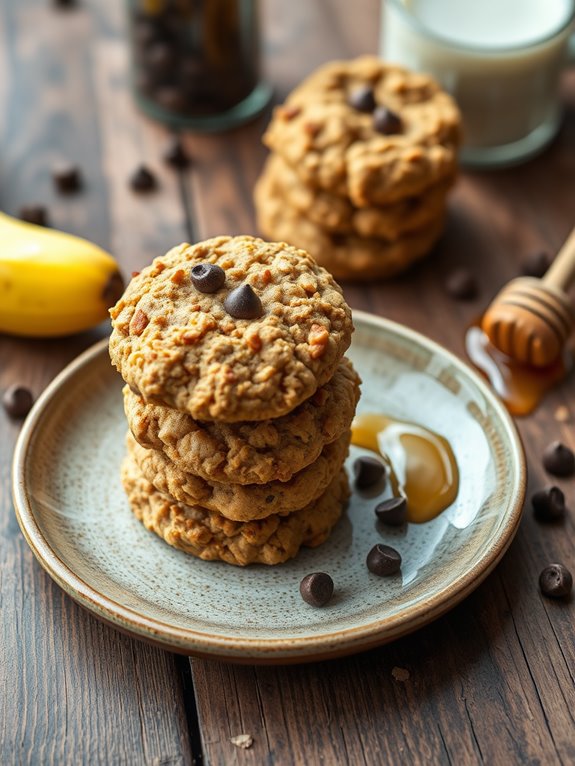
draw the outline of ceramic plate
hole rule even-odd
[[[257,565],[242,569],[221,563],[203,562],[169,547],[137,522],[130,512],[119,479],[126,424],[122,408],[121,379],[109,363],[105,341],[87,351],[58,376],[39,399],[24,426],[14,455],[14,504],[23,533],[42,566],[69,595],[100,618],[133,635],[176,651],[240,662],[277,663],[308,661],[352,653],[390,641],[427,623],[454,606],[479,585],[499,561],[514,536],[520,517],[525,487],[525,468],[521,445],[512,421],[501,403],[468,367],[435,343],[395,323],[358,312],[350,355],[364,382],[358,411],[386,413],[424,425],[448,437],[460,468],[460,489],[456,502],[433,521],[387,532],[376,528],[372,501],[353,497],[347,514],[323,547],[302,550],[295,560],[271,569]],[[304,574],[318,570],[330,572],[337,586],[330,605],[317,610],[300,600],[299,583]],[[399,550],[403,559],[401,575],[381,579],[366,571],[365,555],[376,542],[385,542]],[[353,447],[350,462],[360,453]]]

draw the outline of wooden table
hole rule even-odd
[[[18,426],[0,414],[0,761],[4,764],[372,764],[575,763],[573,605],[546,601],[537,590],[538,572],[551,561],[574,564],[575,532],[571,513],[562,525],[544,526],[534,520],[529,503],[514,543],[498,568],[464,603],[428,627],[390,645],[348,659],[298,667],[239,667],[175,656],[126,637],[98,622],[64,595],[37,564],[18,529],[10,498],[10,461]],[[127,274],[179,241],[223,233],[255,233],[250,191],[266,154],[259,142],[267,117],[225,136],[185,137],[195,163],[189,171],[177,174],[160,161],[168,132],[138,114],[129,95],[122,4],[116,0],[85,0],[75,10],[57,11],[48,0],[0,0],[0,206],[14,214],[23,203],[47,202],[53,226],[84,235],[114,252]],[[463,329],[501,284],[517,273],[520,260],[535,249],[557,250],[575,219],[575,71],[565,77],[566,120],[557,141],[540,158],[519,168],[491,174],[464,173],[453,195],[448,230],[434,258],[402,278],[384,284],[344,288],[350,305],[390,317],[425,333],[461,355]],[[281,99],[306,73],[325,60],[377,50],[378,4],[375,0],[339,1],[267,0],[264,21],[269,76]],[[65,340],[41,341],[0,337],[0,389],[15,381],[31,387],[37,395],[64,365],[102,334],[97,331]],[[575,447],[573,425],[553,418],[559,405],[567,405],[575,418],[573,378],[551,394],[537,413],[518,422],[527,451],[531,491],[549,481],[541,469],[540,454],[548,442],[558,438]],[[480,277],[482,292],[476,303],[455,303],[444,294],[443,275],[458,263],[468,265]],[[50,167],[60,158],[80,163],[87,182],[83,194],[64,199],[52,191]],[[145,198],[128,190],[127,177],[142,160],[158,174],[162,188]],[[229,738],[245,731],[255,738],[250,750],[237,749]],[[559,481],[575,511],[575,482]]]

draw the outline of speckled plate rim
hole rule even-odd
[[[513,421],[503,404],[482,379],[465,363],[441,346],[417,332],[395,322],[360,311],[353,311],[354,321],[406,339],[441,357],[469,379],[489,404],[509,443],[513,459],[512,473],[516,478],[516,484],[498,534],[465,574],[455,579],[424,602],[407,608],[398,614],[348,629],[299,638],[259,639],[220,637],[167,624],[125,606],[102,594],[80,577],[59,558],[42,532],[35,515],[36,507],[26,485],[27,458],[35,429],[40,426],[54,399],[78,372],[102,354],[107,354],[107,339],[100,341],[71,362],[52,382],[38,399],[23,426],[15,448],[12,472],[13,496],[17,519],[24,536],[37,560],[56,583],[78,603],[106,623],[128,634],[172,651],[207,658],[248,664],[282,664],[324,660],[370,649],[396,639],[426,625],[454,607],[473,591],[491,572],[502,558],[516,533],[521,516],[526,487],[526,470],[523,446]]]

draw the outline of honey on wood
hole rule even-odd
[[[458,494],[459,484],[459,471],[453,451],[448,441],[437,433],[417,424],[395,419],[382,414],[364,413],[355,417],[352,426],[352,444],[377,452],[384,460],[389,470],[389,478],[394,496],[405,495],[407,502],[407,518],[409,522],[420,523],[431,520],[453,503]]]

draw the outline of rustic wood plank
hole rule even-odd
[[[571,514],[562,525],[544,526],[536,522],[528,505],[516,540],[500,566],[469,599],[437,622],[398,642],[356,657],[299,668],[236,667],[195,659],[191,660],[206,763],[318,764],[323,763],[566,763],[574,760],[573,725],[575,658],[572,638],[573,606],[546,601],[537,590],[538,571],[553,560],[572,563],[575,538]],[[556,251],[571,227],[575,208],[575,189],[570,181],[575,163],[575,78],[572,72],[565,77],[566,120],[558,139],[542,156],[522,167],[493,173],[464,173],[452,197],[448,228],[433,257],[397,279],[375,286],[343,286],[351,306],[370,310],[420,330],[463,356],[463,331],[502,284],[519,273],[521,259],[537,250]],[[280,99],[313,67],[328,59],[376,49],[377,3],[364,0],[350,13],[347,3],[286,3],[267,3],[268,70]],[[266,118],[233,133],[225,143],[213,137],[187,137],[188,147],[199,158],[194,167],[192,191],[201,237],[224,233],[256,232],[250,191],[266,154],[262,147],[249,149],[265,127]],[[549,482],[540,465],[540,455],[547,442],[558,437],[575,448],[572,423],[558,424],[552,416],[559,404],[568,405],[575,418],[575,397],[572,377],[551,394],[537,413],[519,422],[529,461],[530,491]],[[444,294],[443,278],[455,266],[466,265],[478,275],[482,289],[480,297],[472,303],[455,303]],[[229,738],[244,731],[255,737],[251,750],[238,751]],[[571,505],[575,505],[573,480],[559,482]],[[392,673],[395,666],[410,672],[407,681],[397,680]]]
[[[117,3],[95,4],[97,13],[85,7],[59,13],[42,0],[0,3],[0,47],[3,65],[0,75],[0,102],[3,106],[0,197],[2,208],[14,213],[22,203],[47,202],[54,225],[86,236],[115,251],[128,272],[183,236],[184,213],[176,180],[160,167],[162,187],[152,201],[134,200],[126,190],[126,173],[151,150],[156,164],[165,132],[141,124],[132,108],[125,83],[125,55],[119,51]],[[10,461],[18,428],[0,409],[0,601],[3,617],[0,629],[0,762],[8,764],[120,763],[189,764],[192,760],[180,670],[174,656],[126,637],[101,624],[67,598],[37,564],[19,531],[10,499]],[[0,390],[16,381],[38,393],[67,362],[107,331],[105,327],[73,338],[53,341],[22,340],[0,336]],[[64,199],[53,193],[50,166],[61,158],[80,164],[87,186],[80,195]]]

